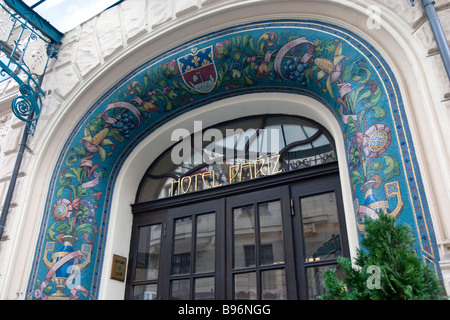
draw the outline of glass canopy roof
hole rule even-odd
[[[123,1],[113,0],[23,0],[23,2],[29,6],[42,17],[50,23],[54,27],[61,32],[65,33],[71,30],[105,10]]]

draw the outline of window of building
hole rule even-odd
[[[336,161],[332,139],[325,129],[313,121],[298,117],[276,116],[260,116],[224,123],[211,128],[206,128],[200,133],[194,134],[187,139],[182,139],[168,150],[148,169],[142,182],[138,196],[137,202],[141,202],[194,192],[268,176]]]

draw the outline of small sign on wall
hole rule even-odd
[[[124,282],[123,281],[125,280],[127,258],[114,254],[112,263],[111,274],[110,278],[113,279]]]

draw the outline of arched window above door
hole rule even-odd
[[[151,164],[140,184],[136,202],[142,202],[204,190],[264,177],[336,161],[336,155],[333,140],[329,133],[319,124],[311,120],[295,116],[277,115],[261,115],[225,122],[206,129],[201,128],[201,122],[195,122],[194,127],[194,133],[189,135],[187,129],[175,130],[171,137],[175,143]]]

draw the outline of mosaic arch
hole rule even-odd
[[[189,42],[149,61],[125,77],[96,102],[83,117],[72,132],[60,154],[49,188],[44,215],[27,290],[27,299],[51,299],[57,297],[73,299],[96,299],[98,295],[114,183],[124,161],[134,148],[159,126],[183,113],[223,98],[247,93],[270,92],[285,92],[314,97],[326,105],[335,116],[343,132],[356,218],[360,235],[364,233],[363,222],[366,216],[375,217],[382,211],[395,216],[398,222],[410,225],[416,237],[415,249],[420,257],[440,275],[438,263],[439,259],[430,215],[400,90],[391,70],[383,58],[370,44],[349,31],[333,25],[312,21],[282,20],[249,24],[221,30]]]

